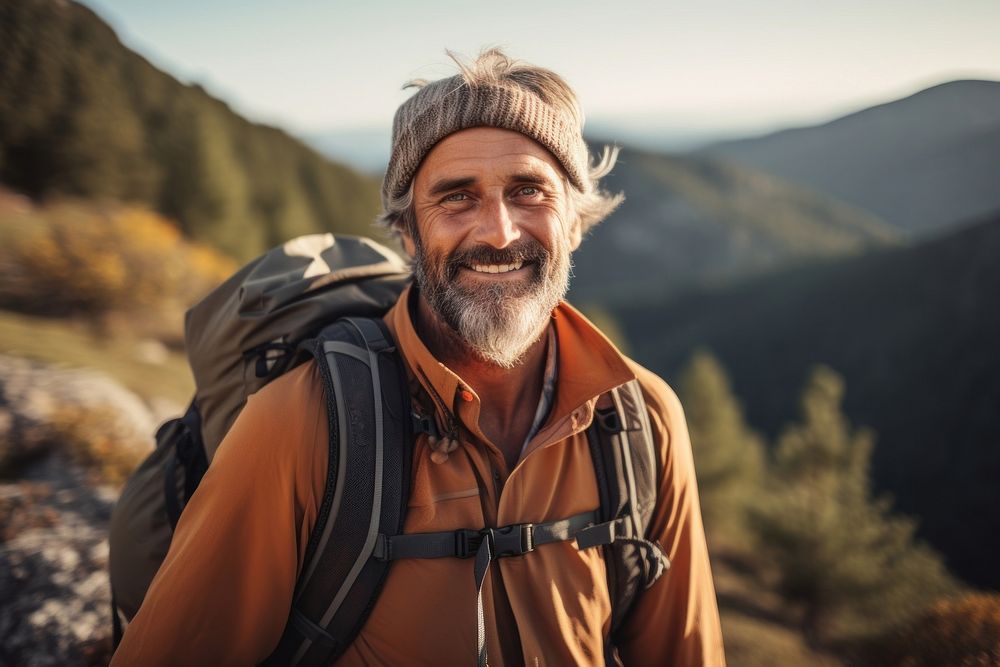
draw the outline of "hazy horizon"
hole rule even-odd
[[[782,0],[747,5],[736,1],[661,3],[626,2],[598,8],[562,0],[542,4],[514,1],[499,9],[447,0],[410,4],[381,1],[310,6],[302,2],[176,2],[168,4],[122,0],[89,0],[85,3],[111,24],[125,44],[184,82],[197,83],[252,120],[281,126],[302,137],[340,130],[388,128],[396,106],[409,94],[400,88],[409,78],[435,78],[454,73],[444,47],[470,57],[485,45],[503,45],[510,54],[562,73],[579,93],[592,125],[626,125],[637,130],[670,128],[695,134],[730,136],[817,123],[954,79],[1000,79],[1000,42],[993,33],[1000,22],[1000,3],[971,0],[958,13],[931,2],[886,1],[876,4],[850,0],[823,9]]]

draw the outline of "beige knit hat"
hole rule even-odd
[[[583,114],[575,95],[566,82],[554,72],[510,59],[497,48],[484,51],[472,64],[466,65],[448,51],[461,70],[457,75],[432,82],[414,81],[407,85],[418,87],[418,91],[398,108],[393,123],[391,155],[382,186],[383,219],[388,223],[393,216],[394,203],[405,196],[421,162],[434,145],[450,134],[468,128],[484,126],[513,130],[530,137],[548,149],[563,167],[571,183],[583,194],[593,194],[596,179],[608,171],[615,158],[606,151],[600,165],[591,169],[589,152],[582,136]],[[604,214],[609,213],[622,199],[617,196]]]

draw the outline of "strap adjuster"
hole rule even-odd
[[[414,411],[411,414],[411,421],[414,434],[426,433],[431,436],[439,439],[440,435],[434,419],[429,415],[424,415]]]
[[[617,410],[613,407],[604,409],[596,408],[593,416],[603,430],[609,433],[619,433],[625,430]]]
[[[477,531],[469,529],[461,529],[454,532],[455,540],[455,556],[464,559],[475,556],[479,549],[484,539],[484,535],[483,531]]]

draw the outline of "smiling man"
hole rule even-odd
[[[480,397],[490,396],[490,403],[480,410],[479,425],[486,437],[503,453],[507,469],[514,468],[536,416],[549,338],[542,336],[568,287],[571,251],[580,241],[571,219],[569,190],[558,161],[539,143],[512,130],[477,127],[458,131],[438,142],[425,158],[413,182],[413,221],[402,232],[406,248],[414,258],[414,271],[421,298],[417,302],[417,331],[435,357],[467,382]]]
[[[460,665],[488,659],[491,665],[723,665],[721,630],[701,519],[689,440],[680,403],[665,382],[622,355],[590,322],[562,300],[569,284],[572,254],[589,228],[604,219],[621,201],[597,187],[616,159],[612,150],[594,165],[582,136],[582,114],[573,91],[556,73],[511,60],[495,49],[460,67],[461,73],[420,87],[396,112],[391,160],[383,183],[383,222],[399,233],[413,261],[414,282],[384,318],[408,369],[413,403],[433,415],[442,435],[419,434],[412,445],[411,487],[403,534],[415,556],[395,559],[384,584],[355,631],[334,653],[337,665]],[[219,449],[208,474],[183,514],[168,555],[115,657],[115,664],[255,664],[269,657],[289,630],[289,610],[325,486],[328,432],[323,390],[315,362],[289,372],[252,397]],[[626,448],[616,464],[601,464],[606,438],[596,434],[599,424],[622,442],[649,449],[647,460]],[[481,527],[482,542],[474,553],[434,553],[442,540]],[[609,487],[626,500],[606,524],[592,518],[606,505]],[[638,407],[630,420],[623,418],[625,402]],[[296,630],[319,642],[321,629]],[[514,529],[523,537],[514,547],[507,537]]]

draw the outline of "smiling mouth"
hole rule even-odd
[[[504,264],[472,264],[466,265],[466,268],[478,273],[495,274],[509,273],[520,269],[524,266],[525,262],[519,262]]]

